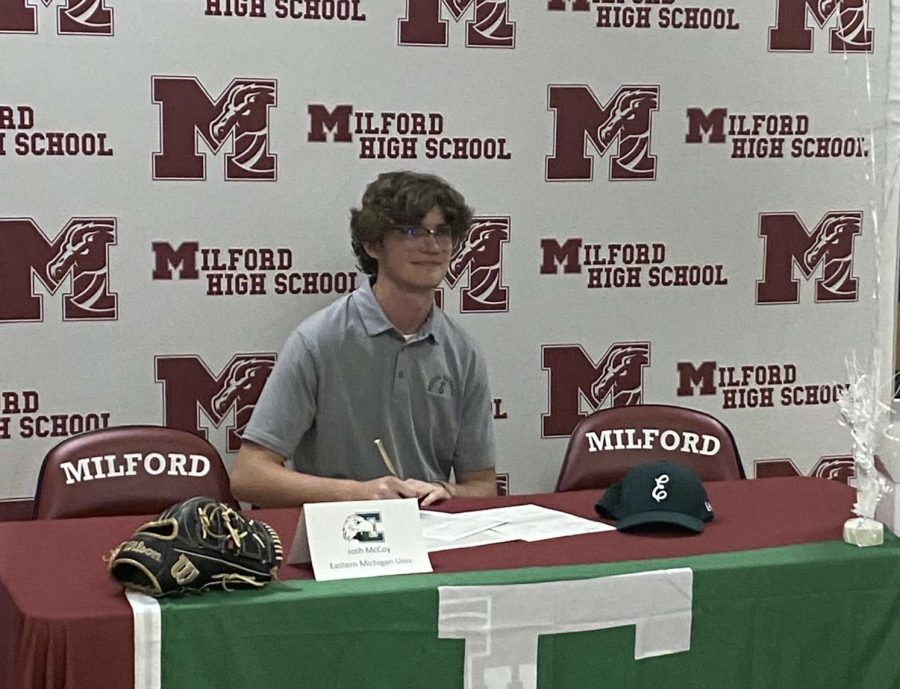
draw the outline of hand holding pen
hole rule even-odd
[[[437,502],[445,500],[454,496],[448,483],[440,481],[428,482],[410,478],[402,481],[406,489],[414,491],[414,495],[408,495],[406,491],[399,491],[397,497],[418,497],[421,507],[426,507]],[[392,476],[401,479],[397,470],[397,466],[388,452],[380,438],[375,438],[374,443],[385,466]]]

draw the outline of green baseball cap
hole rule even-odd
[[[601,516],[617,520],[616,528],[621,531],[639,526],[655,524],[676,525],[697,533],[703,532],[705,523],[713,519],[713,510],[702,482],[692,470],[679,464],[664,460],[652,463],[639,465],[632,469],[618,482],[609,487],[596,504],[596,510]]]

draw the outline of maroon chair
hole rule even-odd
[[[742,479],[745,474],[733,436],[726,426],[709,414],[689,408],[665,405],[633,405],[604,409],[591,414],[578,423],[571,435],[556,486],[556,492],[608,487],[617,481],[632,468],[640,464],[664,459],[689,467],[704,481]]]
[[[207,441],[190,432],[158,426],[132,425],[91,431],[68,438],[51,449],[44,458],[38,478],[33,515],[34,519],[52,519],[78,517],[159,513],[174,504],[191,497],[205,495],[226,503],[235,508],[240,507],[230,492],[228,473],[217,450]]]

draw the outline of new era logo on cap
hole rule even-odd
[[[656,524],[676,525],[698,533],[703,531],[705,523],[713,519],[713,512],[701,480],[690,468],[667,461],[639,465],[632,469],[618,482],[607,489],[596,505],[597,512],[602,516],[617,520],[617,529],[625,530],[638,526]]]

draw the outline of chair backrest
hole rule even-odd
[[[664,405],[631,405],[600,410],[584,418],[572,432],[557,482],[556,492],[593,488],[605,488],[619,480],[630,469],[640,464],[665,459],[689,467],[704,481],[742,479],[745,474],[733,436],[725,425],[707,413],[683,407]]]
[[[68,438],[51,449],[44,458],[38,478],[33,515],[36,519],[158,513],[176,503],[191,497],[205,495],[235,507],[239,506],[231,494],[227,469],[215,448],[205,440],[187,431],[148,425],[131,425],[91,431]]]

